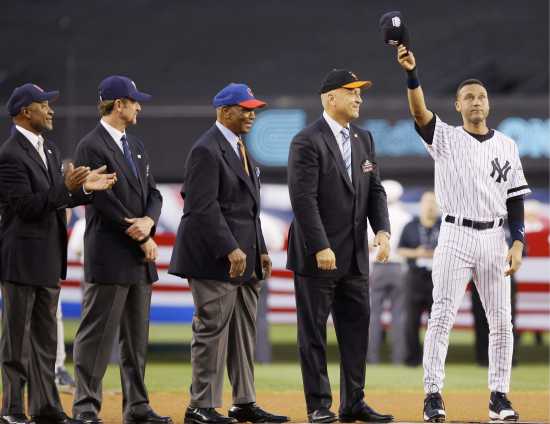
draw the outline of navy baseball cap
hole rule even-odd
[[[231,83],[218,92],[213,100],[213,106],[216,108],[224,106],[228,106],[239,105],[248,109],[254,109],[266,106],[265,102],[255,98],[254,94],[250,88],[247,85],[239,83]]]
[[[9,113],[12,117],[18,115],[23,107],[27,106],[34,102],[53,101],[59,97],[59,91],[46,91],[37,85],[32,83],[27,83],[23,85],[16,87],[13,91],[6,105]]]
[[[340,69],[334,69],[326,75],[324,80],[321,85],[320,94],[323,94],[330,91],[340,88],[346,88],[350,89],[357,88],[365,88],[367,89],[372,86],[372,82],[370,81],[359,80],[357,76],[352,72],[348,70]]]
[[[393,12],[388,12],[382,15],[379,21],[379,28],[383,35],[385,44],[396,46],[402,44],[409,48],[410,44],[409,35],[408,30],[399,11],[391,11]]]
[[[140,92],[137,88],[136,84],[129,77],[114,75],[106,78],[99,84],[99,100],[101,101],[128,98],[135,101],[142,102],[148,101],[152,99],[151,95],[146,93]]]

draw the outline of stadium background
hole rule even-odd
[[[326,72],[335,67],[351,68],[358,76],[375,82],[366,94],[358,123],[374,133],[382,177],[399,180],[406,189],[403,199],[408,210],[415,212],[420,193],[433,185],[433,164],[416,136],[406,106],[404,76],[395,61],[395,51],[383,44],[378,28],[378,17],[387,10],[401,10],[411,31],[412,43],[429,107],[450,122],[460,123],[452,102],[457,83],[471,76],[483,80],[489,88],[492,111],[489,124],[512,136],[518,142],[527,179],[534,190],[533,197],[543,203],[541,219],[545,224],[520,275],[520,326],[525,330],[545,330],[544,346],[531,348],[529,334],[524,339],[522,372],[528,372],[524,390],[539,390],[548,398],[548,331],[550,327],[550,261],[548,251],[550,124],[548,106],[549,63],[548,4],[547,0],[483,2],[468,0],[458,2],[408,1],[353,0],[338,2],[304,0],[293,2],[244,0],[237,3],[208,0],[193,2],[147,0],[90,2],[21,0],[4,5],[0,23],[3,45],[0,60],[0,102],[4,103],[14,87],[30,80],[48,89],[61,89],[61,96],[54,106],[56,114],[52,136],[66,157],[70,157],[78,140],[97,123],[97,83],[108,74],[131,75],[141,90],[154,94],[154,101],[144,106],[137,126],[129,130],[144,140],[152,160],[152,170],[165,196],[162,221],[160,279],[153,298],[152,323],[151,348],[155,361],[186,358],[192,302],[185,283],[166,274],[171,242],[182,210],[178,192],[186,156],[195,138],[213,123],[212,96],[230,81],[249,83],[258,97],[267,100],[270,107],[258,114],[254,129],[246,141],[262,169],[264,222],[271,234],[276,273],[270,284],[270,321],[293,322],[293,299],[290,275],[284,271],[284,237],[291,214],[286,189],[286,157],[291,136],[321,113],[317,89]],[[62,291],[63,309],[68,319],[66,337],[70,347],[79,312],[81,267],[74,259]],[[457,346],[451,347],[450,360],[459,363],[472,362],[469,300],[466,296],[457,325],[466,330],[455,332]],[[274,324],[271,331],[275,361],[295,358],[294,325]],[[6,139],[11,123],[2,108],[0,132]],[[391,376],[396,371],[390,366],[372,371]],[[335,359],[334,338],[331,334],[331,358]],[[188,380],[178,384],[181,392]]]

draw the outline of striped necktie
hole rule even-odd
[[[342,155],[344,162],[346,170],[351,180],[352,176],[351,169],[351,151],[350,134],[348,128],[344,128],[341,130],[342,138]]]

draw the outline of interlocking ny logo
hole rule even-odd
[[[507,175],[511,168],[510,162],[507,159],[503,167],[502,168],[500,164],[498,158],[494,158],[491,162],[492,166],[492,171],[490,175],[493,179],[494,178],[496,174],[496,182],[500,184],[502,180],[507,181]]]

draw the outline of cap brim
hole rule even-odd
[[[351,88],[349,89],[358,88],[365,88],[367,89],[371,87],[372,86],[372,82],[370,81],[355,81],[350,83],[349,83],[342,86],[344,88]]]
[[[130,97],[129,98],[135,101],[142,102],[150,101],[152,99],[152,95],[145,93],[137,91],[128,96]]]
[[[266,104],[266,103],[257,99],[249,99],[251,100],[246,100],[239,103],[239,105],[248,109],[254,109],[261,108],[267,105]]]
[[[38,96],[37,97],[36,101],[54,101],[59,97],[60,93],[60,92],[56,90],[56,91],[43,92]]]

